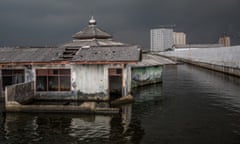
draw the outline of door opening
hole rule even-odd
[[[114,99],[122,97],[122,69],[120,68],[111,68],[108,70],[109,78],[109,90],[110,100],[114,100]]]

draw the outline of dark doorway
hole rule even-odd
[[[120,68],[110,68],[109,71],[109,88],[110,100],[112,100],[118,98],[122,96],[122,69]]]

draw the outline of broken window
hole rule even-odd
[[[24,70],[22,69],[3,69],[2,72],[2,85],[4,90],[6,86],[15,84],[19,83],[23,83],[24,81]]]
[[[70,69],[37,69],[36,72],[36,90],[39,91],[70,91],[71,89],[71,76]]]

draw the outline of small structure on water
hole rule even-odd
[[[4,90],[7,97],[7,102],[15,101],[21,104],[25,104],[27,100],[26,95],[32,99],[37,100],[44,100],[53,101],[63,100],[72,101],[76,100],[91,101],[106,101],[116,97],[120,97],[128,95],[131,90],[131,68],[129,64],[133,64],[139,62],[141,59],[141,48],[136,45],[130,45],[113,40],[110,34],[97,27],[96,20],[92,17],[89,21],[88,26],[81,31],[73,35],[74,40],[61,46],[57,47],[9,47],[0,49],[0,60],[2,87]]]
[[[131,45],[113,40],[110,34],[97,27],[96,20],[92,17],[89,21],[88,26],[81,31],[73,35],[74,40],[57,47],[10,47],[0,48],[0,79],[4,93],[7,111],[22,111],[27,112],[31,111],[38,112],[74,112],[97,113],[115,113],[119,110],[107,107],[99,108],[96,102],[107,101],[126,96],[131,92],[131,88],[154,83],[161,82],[163,64],[173,64],[156,55],[148,54],[142,54],[140,46],[135,45]],[[33,105],[31,101],[44,101],[43,105]],[[52,105],[52,102],[60,102],[60,105]]]

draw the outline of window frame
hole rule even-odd
[[[35,80],[36,80],[35,86],[36,88],[36,92],[67,92],[71,91],[71,69],[56,68],[54,69],[37,69],[35,70],[36,76]],[[66,90],[62,90],[62,83],[65,83],[61,81],[61,78],[65,77],[63,78],[65,78],[67,77],[69,81],[67,88],[64,89]],[[56,90],[53,90],[55,88],[53,87],[51,91],[50,88],[49,84],[50,82],[50,78],[54,79],[57,78],[57,84],[55,85],[54,86],[56,86]],[[42,77],[42,79],[45,79],[42,85],[43,85],[43,90],[39,90],[38,86],[39,83],[38,78],[39,78]],[[41,87],[41,82],[40,85]]]

